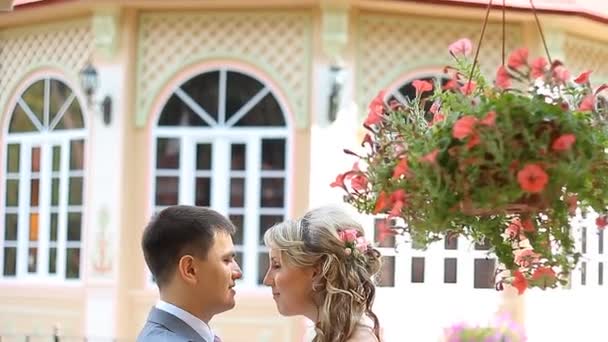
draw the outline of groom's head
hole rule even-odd
[[[235,254],[231,235],[236,231],[234,225],[222,215],[208,208],[181,205],[166,208],[154,217],[145,229],[142,240],[142,244],[145,260],[160,290],[161,297],[207,321],[215,314],[231,309],[235,305],[233,288],[236,280],[241,277],[241,271],[234,258]]]

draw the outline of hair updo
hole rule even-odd
[[[379,338],[379,322],[372,308],[375,295],[374,277],[381,268],[381,256],[378,250],[370,245],[360,249],[348,248],[343,235],[346,230],[352,235],[356,230],[356,237],[364,237],[364,230],[361,225],[342,209],[330,206],[325,206],[307,212],[300,220],[282,222],[270,228],[264,235],[265,245],[280,250],[285,262],[296,267],[318,267],[320,271],[312,284],[319,313],[315,328],[316,336],[312,342],[343,342],[347,340],[363,316],[368,316],[374,323],[374,334]]]

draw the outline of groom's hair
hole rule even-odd
[[[180,258],[186,254],[205,260],[214,242],[214,236],[216,232],[224,232],[232,235],[235,231],[234,225],[225,217],[212,209],[193,206],[178,205],[166,208],[153,217],[145,229],[142,239],[142,247],[145,260],[159,288],[167,284],[176,270]]]

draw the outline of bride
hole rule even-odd
[[[380,253],[365,240],[363,228],[345,212],[335,207],[323,207],[308,211],[301,220],[280,223],[270,228],[264,235],[265,244],[270,248],[270,258],[269,267],[263,283],[271,288],[279,313],[285,316],[302,315],[314,322],[316,335],[312,342],[378,342],[380,338],[380,327],[377,317],[372,310],[375,293],[373,277],[381,267]]]

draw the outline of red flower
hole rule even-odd
[[[576,136],[573,134],[563,134],[554,140],[552,144],[552,149],[555,151],[564,151],[570,149],[573,144],[574,144],[576,140]]]
[[[558,82],[559,83],[566,83],[570,77],[570,74],[568,70],[564,67],[560,65],[560,66],[555,67],[553,71],[553,76]]]
[[[334,188],[335,187],[344,187],[344,180],[345,176],[344,174],[340,174],[338,175],[337,175],[335,180],[330,185],[330,187]]]
[[[516,288],[518,291],[519,295],[523,294],[527,288],[528,284],[527,280],[523,274],[519,271],[515,271],[514,274],[514,279],[512,282],[512,286]]]
[[[579,108],[579,110],[584,112],[587,111],[591,111],[594,109],[595,105],[595,98],[593,94],[592,94],[585,96],[581,102]]]
[[[486,114],[486,115],[480,122],[480,124],[487,126],[495,126],[496,114],[496,112],[495,111],[491,111]]]
[[[518,181],[522,190],[532,193],[538,193],[542,191],[548,182],[548,175],[539,165],[535,164],[527,164],[518,172],[517,177]]]
[[[384,113],[384,103],[385,91],[380,91],[377,96],[373,99],[369,105],[369,110],[368,115],[364,123],[365,125],[369,126],[378,124],[382,121]]]
[[[390,199],[385,192],[381,192],[378,197],[376,201],[374,211],[373,213],[375,214],[379,213],[385,209],[390,203]]]
[[[433,126],[435,124],[444,120],[445,118],[445,116],[441,113],[435,113],[432,120],[429,124],[429,126]]]
[[[351,178],[351,188],[357,191],[366,190],[368,186],[368,180],[365,175],[361,174],[357,174]]]
[[[504,66],[500,66],[497,71],[496,76],[496,85],[498,88],[505,89],[511,87],[511,80],[510,76],[508,72]]]
[[[392,178],[397,179],[404,175],[408,174],[409,168],[408,163],[406,158],[402,158],[396,166],[395,166]]]
[[[556,273],[552,268],[548,267],[538,267],[533,273],[531,277],[532,281],[539,284],[543,289],[554,284],[556,280]]]
[[[439,150],[438,149],[434,149],[433,151],[427,154],[421,158],[422,161],[427,162],[431,164],[436,164],[436,159],[439,152]]]
[[[467,115],[458,119],[455,123],[452,130],[452,136],[457,139],[463,139],[472,134],[475,126],[478,120],[477,118],[471,115]]]
[[[446,82],[446,84],[441,88],[444,90],[450,90],[457,89],[458,87],[458,83],[456,80],[452,79],[451,79]]]
[[[539,57],[532,62],[531,67],[531,74],[534,79],[544,76],[546,71],[546,67],[548,63],[546,59],[542,57]]]
[[[460,87],[460,91],[465,95],[470,95],[476,88],[476,82],[472,81],[467,81],[464,85]]]
[[[580,84],[584,84],[589,82],[589,76],[592,72],[591,69],[580,74],[574,81],[575,83]]]
[[[599,216],[596,220],[595,222],[598,229],[602,230],[605,229],[606,226],[608,226],[608,216]]]
[[[471,52],[472,48],[472,44],[470,40],[466,38],[463,38],[456,41],[449,45],[448,49],[451,54],[455,56],[461,54],[465,56],[469,54]]]
[[[533,232],[536,230],[535,227],[534,223],[531,219],[527,218],[528,219],[524,219],[521,223],[521,225],[523,229],[523,231],[528,232]]]
[[[429,110],[432,114],[437,114],[439,112],[440,106],[440,102],[438,101],[434,101],[432,105]]]
[[[412,84],[416,90],[416,94],[417,96],[422,93],[428,91],[432,91],[433,87],[432,83],[422,80],[416,80],[412,82]]]
[[[393,207],[389,213],[389,217],[397,217],[401,215],[401,212],[405,204],[404,201],[396,201],[395,203],[394,201]]]
[[[467,148],[470,149],[476,146],[481,142],[479,134],[475,133],[469,138],[469,139],[467,143]]]
[[[406,198],[405,192],[402,188],[398,190],[394,191],[391,195],[390,199],[393,204],[393,206],[389,214],[389,216],[400,216],[402,208],[404,207]]]
[[[515,69],[527,64],[528,54],[529,54],[527,48],[519,48],[511,53],[508,58],[508,63],[507,63],[509,67]]]

